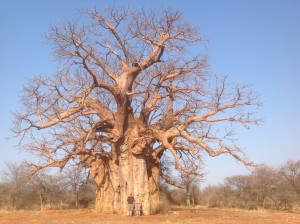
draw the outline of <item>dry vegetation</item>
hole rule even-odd
[[[39,211],[24,211],[1,213],[0,216],[0,224],[12,223],[17,224],[38,224],[43,223],[52,224],[72,224],[74,223],[79,224],[120,223],[124,224],[143,223],[198,223],[208,223],[212,224],[219,223],[231,223],[248,224],[253,223],[273,224],[280,223],[293,224],[300,223],[300,213],[283,212],[273,211],[250,211],[233,209],[215,209],[203,207],[197,207],[199,208],[174,210],[166,214],[162,214],[138,217],[130,217],[117,215],[101,214],[94,210],[60,210],[62,211],[54,210],[41,212]]]
[[[201,205],[212,208],[223,208],[253,210],[267,210],[300,211],[300,161],[289,161],[276,169],[266,166],[257,167],[251,175],[241,175],[229,177],[225,179],[223,184],[213,185],[200,189],[199,180],[195,179],[185,179],[186,188],[181,189],[170,186],[165,183],[161,183],[160,190],[161,202],[159,207],[160,213],[167,213],[175,206],[182,206],[190,204],[197,206]],[[92,182],[85,177],[84,170],[78,168],[68,169],[57,175],[44,173],[40,173],[29,180],[26,177],[26,167],[22,164],[7,164],[6,170],[0,175],[4,179],[0,183],[0,211],[42,210],[49,209],[59,210],[74,209],[95,208],[95,190]],[[178,181],[182,181],[179,177]]]
[[[82,21],[61,23],[51,28],[47,40],[52,46],[54,55],[59,62],[57,72],[51,76],[35,76],[24,87],[20,100],[23,105],[22,110],[15,113],[13,131],[18,138],[20,149],[39,156],[38,162],[27,164],[7,164],[0,187],[0,208],[4,211],[0,216],[0,223],[169,223],[296,223],[300,213],[268,212],[259,209],[299,211],[300,191],[300,161],[290,161],[279,169],[263,166],[255,168],[253,174],[225,178],[225,184],[200,189],[198,183],[203,175],[203,158],[229,154],[245,165],[252,167],[253,163],[244,158],[242,151],[235,143],[234,125],[249,126],[260,123],[260,119],[255,117],[257,109],[261,104],[258,94],[244,85],[233,84],[228,77],[216,77],[209,73],[208,58],[202,55],[202,39],[195,28],[185,22],[180,12],[164,10],[160,12],[131,11],[112,7],[102,12],[92,11],[82,12],[87,17]],[[127,195],[140,196],[144,215],[162,212],[166,215],[143,216],[139,218],[102,214],[106,213],[127,214]],[[185,205],[209,206],[196,209],[172,210],[172,206]],[[47,174],[47,168],[59,168],[62,173],[58,175]],[[221,210],[216,208],[240,208],[252,210]],[[66,210],[75,208],[80,209],[94,208],[97,210]]]
[[[95,208],[100,211],[122,214],[127,214],[127,196],[131,193],[135,196],[140,195],[144,214],[152,214],[159,210],[159,186],[161,179],[170,184],[176,184],[172,175],[176,171],[181,172],[185,183],[181,188],[187,187],[187,176],[194,175],[203,176],[202,169],[205,156],[213,157],[226,154],[248,166],[253,164],[244,157],[241,149],[235,143],[234,126],[248,127],[261,123],[256,113],[261,104],[260,95],[245,85],[234,84],[228,76],[216,76],[210,72],[203,40],[196,27],[186,22],[181,12],[167,9],[133,10],[111,6],[102,11],[90,10],[82,10],[80,18],[72,21],[63,22],[51,27],[47,36],[47,40],[58,63],[56,73],[51,75],[32,77],[24,87],[20,99],[23,108],[14,113],[14,124],[12,129],[19,141],[20,149],[39,156],[38,161],[31,161],[31,175],[50,166],[64,169],[70,165],[85,167],[93,180],[95,189]]]

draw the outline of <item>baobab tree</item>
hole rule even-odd
[[[70,162],[89,168],[96,187],[96,209],[107,212],[126,213],[126,197],[131,193],[140,196],[144,214],[154,214],[159,208],[159,182],[161,177],[168,182],[173,182],[161,167],[164,156],[172,158],[174,169],[193,174],[205,154],[212,157],[224,154],[229,154],[246,165],[252,165],[242,154],[240,149],[232,140],[234,124],[241,124],[247,127],[260,121],[252,116],[259,104],[258,95],[246,86],[239,86],[231,83],[227,77],[214,77],[209,75],[206,57],[201,55],[200,49],[203,43],[196,29],[184,21],[180,12],[167,10],[135,11],[113,7],[101,12],[95,10],[82,12],[85,19],[72,22],[64,22],[51,28],[47,38],[51,45],[59,66],[56,73],[51,76],[37,76],[29,80],[23,91],[21,99],[23,110],[16,113],[14,131],[20,139],[20,145],[23,150],[27,150],[39,156],[39,163],[32,163],[35,172],[46,167],[58,167],[62,169]],[[182,159],[190,162],[187,168],[181,163]]]

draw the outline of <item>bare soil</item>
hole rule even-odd
[[[243,210],[215,209],[207,208],[201,207],[203,208],[182,209],[171,211],[167,214],[160,214],[148,216],[134,217],[122,216],[118,215],[102,214],[94,210],[66,210],[34,211],[0,212],[0,224],[103,224],[122,224],[148,224],[152,223],[157,224],[161,223],[170,224],[199,224],[203,223],[208,224],[228,224],[226,223],[235,224],[300,224],[300,213],[295,212],[269,211],[247,211]]]

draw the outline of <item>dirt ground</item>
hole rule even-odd
[[[235,224],[300,224],[300,213],[292,212],[257,211],[231,210],[227,209],[192,208],[194,209],[183,209],[171,211],[167,214],[161,214],[148,216],[134,217],[121,216],[117,215],[100,214],[94,210],[60,210],[42,211],[44,212],[36,211],[0,212],[0,224],[103,224],[122,224],[148,224],[152,223],[157,224],[161,223],[170,224],[199,224],[203,223],[208,224],[228,224],[226,223]]]

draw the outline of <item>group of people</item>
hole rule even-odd
[[[136,216],[140,216],[141,214],[141,202],[138,194],[136,198],[134,198],[132,194],[130,194],[127,199],[128,207],[128,214],[129,216],[133,216],[133,211],[135,211]]]

